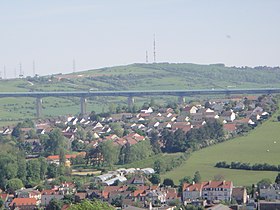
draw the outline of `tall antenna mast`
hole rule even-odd
[[[155,33],[154,35],[154,40],[153,44],[154,54],[154,63],[156,63],[156,44]]]
[[[32,64],[33,72],[33,77],[35,77],[35,73],[36,75],[35,70],[35,62],[34,59]]]
[[[19,67],[19,74],[20,76],[23,75],[22,72],[22,64],[20,62]]]
[[[4,64],[4,79],[6,79],[6,66]]]
[[[73,73],[75,73],[76,69],[76,63],[74,58],[73,60]]]
[[[146,63],[148,63],[148,51],[146,51]]]

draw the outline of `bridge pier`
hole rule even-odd
[[[183,96],[179,96],[178,99],[178,104],[182,105],[183,104],[185,103],[185,97]]]
[[[133,107],[132,106],[134,105],[134,98],[131,96],[130,96],[127,98],[128,106],[129,109]]]
[[[87,115],[86,114],[86,107],[87,99],[85,97],[81,97],[80,100],[81,114],[83,116]]]
[[[41,118],[42,116],[42,98],[38,97],[36,99],[36,116],[37,118]]]

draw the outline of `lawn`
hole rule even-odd
[[[219,144],[194,152],[188,160],[179,167],[163,175],[163,178],[172,178],[177,183],[183,176],[193,176],[195,171],[199,171],[203,180],[211,180],[216,175],[222,175],[227,180],[232,180],[235,185],[250,185],[257,182],[263,178],[270,178],[273,182],[278,172],[262,171],[249,171],[243,170],[223,169],[214,167],[215,164],[220,161],[226,161],[229,163],[233,161],[246,162],[254,164],[255,163],[267,163],[276,165],[280,165],[279,159],[280,155],[280,122],[275,122],[275,117],[280,114],[279,111],[271,119],[265,122],[245,136],[239,137],[220,144]]]

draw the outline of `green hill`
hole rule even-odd
[[[53,91],[98,90],[153,90],[176,89],[207,89],[246,88],[257,88],[280,87],[280,69],[267,67],[257,68],[242,68],[226,67],[222,64],[203,65],[191,64],[183,64],[156,63],[154,64],[135,64],[78,72],[73,74],[44,76],[37,78],[28,77],[23,79],[3,80],[0,83],[0,92],[19,91]],[[15,99],[12,98],[8,99],[0,99],[0,120],[13,120],[17,118],[31,118],[35,116],[34,103],[34,99],[27,98]],[[79,98],[43,98],[44,112],[45,116],[53,116],[79,113]],[[111,98],[99,97],[89,100],[88,111],[94,110],[97,112],[106,111],[110,102],[117,103],[126,104],[126,98]],[[135,100],[140,104],[150,99],[142,98]],[[162,103],[167,99],[159,97],[155,98]],[[167,98],[170,100],[175,100],[175,98]]]

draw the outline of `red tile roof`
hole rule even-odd
[[[193,184],[185,183],[183,185],[183,191],[187,190],[188,191],[201,191],[203,185],[207,183],[205,182],[201,182],[203,183],[197,183]]]
[[[244,119],[236,120],[234,121],[238,124],[248,124],[248,123],[250,119],[248,118],[242,118]]]
[[[231,181],[208,181],[210,182],[206,182],[206,184],[202,187],[205,188],[231,188],[233,186]]]
[[[55,190],[44,190],[40,193],[43,195],[49,195],[56,194],[59,192]]]
[[[50,160],[59,160],[59,155],[55,155],[51,156],[48,156],[47,159]],[[65,155],[65,157],[66,159],[75,158],[77,157],[77,154],[73,154],[71,155]]]
[[[135,139],[128,137],[127,139],[126,137],[127,143],[129,143],[131,145],[137,144],[138,143]]]
[[[223,125],[224,129],[225,130],[231,132],[232,132],[236,130],[236,124],[225,124]]]
[[[204,182],[192,184],[186,183],[183,184],[183,191],[187,190],[188,191],[200,191],[201,189],[212,188],[228,188],[226,189],[233,187],[233,185],[231,181],[207,181],[209,182]]]
[[[172,130],[175,130],[180,129],[184,131],[185,133],[191,130],[192,128],[193,127],[185,122],[177,122],[172,125]]]
[[[35,198],[15,198],[10,205],[11,206],[13,206],[15,204],[17,207],[22,206],[28,206],[26,205],[32,206],[37,205],[37,202]]]
[[[176,190],[176,189],[173,188],[172,190],[172,188],[167,190],[166,199],[169,199],[167,200],[171,199],[175,199],[179,197],[180,197]]]
[[[151,116],[150,115],[150,113],[140,113],[138,116],[138,118],[144,117],[143,118]]]
[[[121,138],[119,139],[118,139],[114,141],[115,145],[119,145],[122,146],[126,144],[127,142],[125,139]]]

